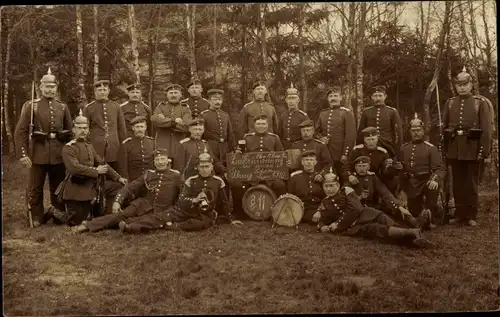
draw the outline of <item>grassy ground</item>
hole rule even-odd
[[[3,240],[4,314],[9,315],[77,315],[142,314],[289,313],[346,312],[466,311],[499,309],[499,299],[496,293],[499,281],[498,203],[497,192],[482,194],[478,229],[444,226],[430,232],[427,237],[437,245],[431,250],[418,250],[352,238],[318,234],[312,227],[302,225],[298,230],[286,228],[271,229],[269,223],[247,222],[240,228],[221,226],[199,233],[156,232],[151,234],[121,236],[118,231],[108,231],[96,234],[72,235],[67,227],[50,225],[28,231],[23,216],[23,184],[27,173],[16,163],[3,164]]]

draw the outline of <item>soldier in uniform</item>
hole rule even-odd
[[[284,149],[286,150],[290,148],[295,141],[301,141],[300,124],[304,121],[309,119],[308,114],[298,108],[300,100],[298,90],[292,86],[287,90],[286,102],[288,106],[288,110],[280,116],[278,125],[279,129],[278,134],[283,143]]]
[[[210,89],[207,93],[209,98],[210,108],[202,112],[201,116],[204,120],[205,130],[202,138],[207,141],[215,156],[223,165],[226,165],[226,154],[234,150],[236,145],[234,138],[234,133],[230,119],[228,114],[221,109],[224,91],[219,89]]]
[[[110,89],[108,80],[99,80],[94,85],[95,96],[96,100],[84,106],[83,111],[83,115],[89,119],[90,129],[90,140],[98,155],[104,159],[114,170],[118,169],[118,154],[120,145],[127,137],[125,121],[121,107],[115,102],[108,99]]]
[[[390,217],[379,210],[372,208],[363,206],[358,195],[351,187],[345,187],[341,188],[339,179],[335,174],[329,173],[324,176],[323,188],[325,192],[326,196],[318,207],[318,211],[313,216],[313,221],[318,223],[318,229],[322,232],[326,232],[341,233],[353,236],[358,236],[368,239],[378,239],[387,241],[402,242],[410,243],[414,246],[421,247],[426,247],[431,246],[430,242],[422,238],[420,228],[402,228]]]
[[[324,196],[324,192],[322,188],[322,183],[323,179],[322,175],[315,171],[315,167],[317,163],[316,152],[313,150],[307,150],[301,153],[301,162],[303,169],[291,173],[288,183],[288,188],[287,192],[296,196],[299,197],[304,204],[304,214],[301,220],[308,222],[312,222],[312,218]]]
[[[221,177],[213,175],[213,158],[207,153],[202,153],[197,159],[196,157],[198,174],[188,178],[185,182],[184,189],[180,197],[177,205],[157,213],[146,214],[131,221],[123,221],[119,224],[121,232],[128,233],[136,233],[154,230],[163,228],[169,230],[197,231],[206,229],[210,227],[215,223],[219,212],[227,221],[232,222],[231,207],[224,188],[225,184]]]
[[[149,169],[153,169],[154,165],[154,158],[155,142],[153,138],[146,135],[147,127],[147,118],[143,116],[138,116],[130,121],[134,135],[124,140],[120,148],[119,159],[119,167],[118,172],[130,181],[132,181],[140,177]]]
[[[423,121],[415,117],[410,123],[410,129],[412,140],[401,147],[399,156],[403,166],[397,166],[401,172],[400,178],[403,197],[407,197],[408,207],[412,215],[416,215],[425,209],[429,209],[433,215],[437,215],[438,197],[439,190],[443,183],[446,171],[440,152],[434,145],[429,142],[424,140],[425,134],[424,125]],[[424,205],[424,197],[425,199],[425,208]]]
[[[362,113],[358,129],[358,138],[357,143],[360,144],[363,142],[363,136],[360,132],[367,127],[373,127],[377,128],[380,134],[379,139],[379,144],[387,150],[391,158],[395,157],[402,143],[403,138],[402,125],[398,111],[394,108],[386,105],[385,101],[387,97],[385,86],[375,86],[371,91],[372,98],[374,105],[364,109]]]
[[[443,129],[447,161],[452,166],[453,192],[456,209],[454,217],[449,223],[465,222],[471,226],[476,226],[476,219],[478,211],[478,187],[480,164],[481,160],[489,157],[491,144],[492,132],[490,121],[490,114],[488,102],[485,97],[471,95],[473,85],[471,75],[463,71],[455,77],[455,85],[458,95],[447,100],[444,108],[443,119]]]
[[[193,119],[200,117],[202,112],[210,108],[210,102],[206,99],[202,97],[203,88],[200,81],[194,78],[186,87],[190,96],[190,97],[182,100],[181,103],[188,105],[191,111]]]
[[[188,105],[180,102],[182,95],[182,87],[176,84],[167,86],[166,90],[167,96],[167,102],[160,102],[155,109],[151,119],[152,124],[155,126],[156,134],[156,147],[166,149],[169,153],[174,154],[180,140],[188,136],[187,124],[191,119],[191,111]]]
[[[340,174],[341,165],[347,163],[347,157],[355,144],[356,136],[355,119],[351,110],[340,105],[342,98],[340,87],[334,87],[327,92],[327,96],[329,104],[329,108],[322,111],[320,114],[316,124],[316,137],[326,144],[330,152],[336,173]]]
[[[277,133],[279,131],[278,126],[278,120],[277,116],[276,111],[273,105],[266,101],[265,98],[267,91],[265,83],[259,81],[253,85],[253,89],[254,101],[251,102],[244,105],[241,111],[239,121],[240,131],[240,135],[243,137],[247,133],[254,132],[254,117],[260,115],[264,115],[268,118],[269,126],[269,132],[273,133]]]
[[[120,105],[124,116],[128,137],[134,137],[134,132],[132,128],[133,125],[131,121],[138,116],[144,116],[147,120],[147,135],[153,136],[153,132],[152,125],[150,120],[152,113],[151,107],[145,103],[142,99],[142,93],[141,89],[144,87],[140,83],[136,83],[130,85],[126,88],[128,92],[129,100],[121,104]]]
[[[49,68],[48,72],[40,81],[41,98],[26,102],[22,108],[19,120],[16,126],[14,135],[16,145],[17,155],[24,166],[31,169],[30,174],[28,199],[31,209],[34,228],[45,222],[50,214],[44,216],[43,191],[46,176],[48,173],[51,197],[50,197],[52,206],[64,211],[64,205],[58,202],[55,193],[57,187],[65,176],[65,169],[62,158],[62,147],[71,137],[72,120],[70,112],[66,104],[55,98],[57,89],[57,83]],[[29,132],[31,122],[33,125],[33,143],[32,158],[28,154]]]
[[[83,232],[87,231],[94,232],[118,227],[119,223],[123,221],[130,222],[136,221],[146,214],[157,214],[166,210],[170,207],[177,201],[180,191],[180,187],[181,181],[179,172],[169,168],[169,158],[166,149],[156,149],[154,161],[155,170],[151,169],[146,171],[143,176],[127,184],[117,195],[112,207],[113,214],[95,218],[91,221],[85,221],[78,227],[74,229],[78,232]],[[125,201],[135,197],[130,203],[122,210]]]
[[[315,167],[315,171],[321,171],[333,165],[333,162],[329,151],[327,147],[323,142],[319,140],[314,138],[315,129],[314,124],[312,120],[306,120],[299,124],[302,139],[293,143],[290,149],[297,149],[303,152],[310,150],[315,151],[316,155],[317,163]]]
[[[112,202],[114,198],[123,185],[128,181],[122,177],[99,156],[91,143],[86,142],[89,132],[89,122],[80,109],[80,115],[75,118],[73,131],[75,138],[64,146],[62,152],[62,156],[67,172],[66,178],[60,184],[56,192],[61,200],[64,201],[66,208],[66,213],[55,211],[54,216],[61,221],[66,223],[72,226],[81,224],[81,222],[88,218],[92,210],[92,203],[95,199],[97,195],[97,182],[100,175],[107,174],[111,180],[106,180],[104,188],[104,193],[107,200],[106,209],[105,213],[110,213]]]

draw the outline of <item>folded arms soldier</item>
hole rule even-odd
[[[127,86],[129,100],[121,104],[120,105],[124,118],[128,137],[133,137],[134,135],[132,120],[138,116],[142,116],[146,118],[147,128],[146,135],[153,136],[152,124],[151,124],[150,120],[152,113],[151,107],[145,103],[142,99],[142,93],[141,89],[144,87],[139,83],[135,83]]]

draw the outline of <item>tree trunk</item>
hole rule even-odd
[[[98,15],[98,9],[97,5],[93,5],[93,16],[94,28],[93,39],[94,61],[94,75],[93,80],[94,78],[94,84],[98,81],[99,77],[99,46],[98,48],[99,36]]]
[[[451,7],[454,1],[445,1],[445,10],[444,19],[440,33],[439,37],[439,41],[433,77],[425,93],[423,107],[424,105],[424,121],[426,133],[428,135],[430,128],[430,124],[431,120],[430,115],[430,104],[432,93],[436,86],[438,79],[440,68],[441,62],[441,57],[444,47],[445,36],[448,32],[450,15]]]
[[[154,96],[155,80],[156,73],[158,64],[157,60],[158,44],[160,40],[159,37],[159,31],[161,26],[162,6],[158,4],[158,18],[156,26],[156,33],[154,39],[154,43],[153,50],[151,54],[151,63],[152,69],[150,73],[149,97],[149,104],[153,110],[156,104]]]
[[[4,65],[5,70],[3,100],[2,104],[1,109],[3,115],[3,119],[2,126],[5,126],[5,130],[7,138],[8,146],[8,151],[9,155],[14,155],[15,151],[10,117],[9,104],[9,79],[11,74],[10,67],[11,50],[12,42],[12,37],[11,32],[9,29],[9,17],[4,14],[4,19],[6,27],[6,38],[5,61]]]
[[[489,26],[487,21],[486,10],[486,1],[482,0],[482,17],[484,25],[484,35],[486,43],[485,48],[486,68],[489,75],[489,82],[488,89],[491,94],[495,94],[495,80],[496,82],[495,70],[492,66],[492,45],[490,36],[489,31]]]
[[[186,12],[187,16],[186,21],[186,27],[188,35],[188,39],[189,57],[191,77],[193,78],[197,78],[196,52],[195,51],[195,25],[196,17],[195,4],[186,4]]]
[[[245,104],[247,100],[247,87],[248,65],[248,58],[247,39],[248,41],[247,32],[247,25],[245,22],[242,26],[241,35],[241,55],[242,59],[241,70],[241,85],[240,89],[241,97],[241,107]],[[247,14],[247,5],[244,3],[241,11],[243,17]]]
[[[346,107],[352,110],[351,100],[353,93],[353,66],[355,57],[354,56],[354,48],[355,26],[355,15],[356,7],[355,9],[356,4],[352,1],[349,5],[349,11],[348,28],[349,32],[347,49],[348,61],[346,81],[347,81],[347,90],[345,94],[345,99],[344,97]]]
[[[78,54],[77,52],[78,75],[79,98],[79,102],[82,106],[87,103],[87,99],[85,90],[84,79],[85,74],[84,70],[83,53],[83,45],[82,22],[81,9],[80,5],[76,5],[76,24],[77,46]]]
[[[266,63],[267,54],[266,49],[266,41],[267,43],[266,34],[266,30],[265,17],[267,10],[267,4],[265,3],[260,4],[262,10],[259,11],[260,17],[260,34],[261,56],[261,63],[260,61],[261,69],[261,76],[264,80],[265,79],[267,78]]]
[[[299,19],[298,28],[299,50],[299,69],[300,87],[301,93],[300,93],[303,110],[307,113],[307,85],[305,77],[304,53],[303,44],[303,30],[304,8],[305,4],[299,4]]]
[[[132,65],[135,77],[135,81],[140,84],[140,77],[139,56],[137,40],[136,22],[134,4],[128,4],[129,29],[131,38],[131,45],[133,60],[133,65]]]
[[[218,12],[217,4],[214,4],[213,7],[213,81],[214,85],[217,85],[217,34],[217,29],[218,31],[217,24],[217,10]]]
[[[358,45],[357,49],[356,78],[357,106],[355,110],[356,110],[356,121],[359,126],[360,120],[364,102],[363,87],[363,79],[364,75],[363,70],[364,50],[365,42],[365,29],[367,10],[367,2],[362,2],[361,4],[359,24],[358,28],[358,32],[356,41]]]
[[[456,96],[456,94],[453,83],[452,72],[451,60],[450,58],[451,52],[450,39],[450,35],[451,27],[447,29],[446,40],[446,49],[447,73],[447,77],[450,91],[453,96]],[[451,26],[451,21],[452,17],[450,17],[450,24]]]

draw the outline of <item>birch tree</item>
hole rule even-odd
[[[299,4],[298,29],[298,34],[299,44],[298,42],[299,50],[299,72],[301,96],[303,109],[305,111],[307,111],[307,85],[305,77],[304,53],[303,35],[304,23],[304,10],[305,4]]]
[[[4,22],[6,26],[6,42],[5,57],[4,68],[5,73],[3,85],[3,101],[1,107],[3,118],[2,126],[4,126],[7,138],[9,155],[13,155],[15,152],[12,131],[9,108],[9,89],[10,67],[10,63],[12,40],[12,33],[9,27],[10,20],[7,14],[3,13],[4,17]]]
[[[93,38],[94,68],[94,72],[93,70],[94,76],[94,84],[98,81],[99,71],[99,53],[98,40],[99,36],[98,15],[98,9],[97,5],[93,5],[93,15],[94,29]]]
[[[133,59],[132,67],[135,76],[135,80],[138,84],[140,81],[140,77],[139,56],[137,40],[136,22],[134,5],[129,3],[128,7],[128,11],[129,29],[131,40],[131,47]]]
[[[356,121],[358,126],[360,121],[363,108],[364,101],[363,86],[363,79],[364,75],[363,70],[364,50],[365,46],[365,28],[367,12],[367,3],[363,1],[360,5],[360,15],[357,35],[356,40],[358,44],[356,51],[357,56],[356,71],[356,92],[357,98]]]
[[[87,103],[87,99],[86,94],[84,82],[85,73],[84,69],[83,50],[83,42],[82,23],[81,6],[76,4],[76,25],[77,47],[77,62],[78,76],[79,98],[79,102],[83,105]]]
[[[197,76],[196,52],[195,49],[195,35],[196,9],[196,5],[192,4],[186,4],[186,27],[188,38],[187,36],[188,41],[189,61],[191,77],[196,78]]]
[[[347,23],[348,27],[348,31],[347,50],[348,61],[346,79],[346,88],[345,99],[344,97],[346,107],[352,110],[351,100],[353,93],[353,75],[354,57],[355,27],[355,23],[356,3],[352,2],[349,5],[349,14]]]
[[[218,51],[217,46],[217,30],[218,32],[217,23],[217,4],[213,4],[213,44],[213,83],[217,85],[217,55]]]

